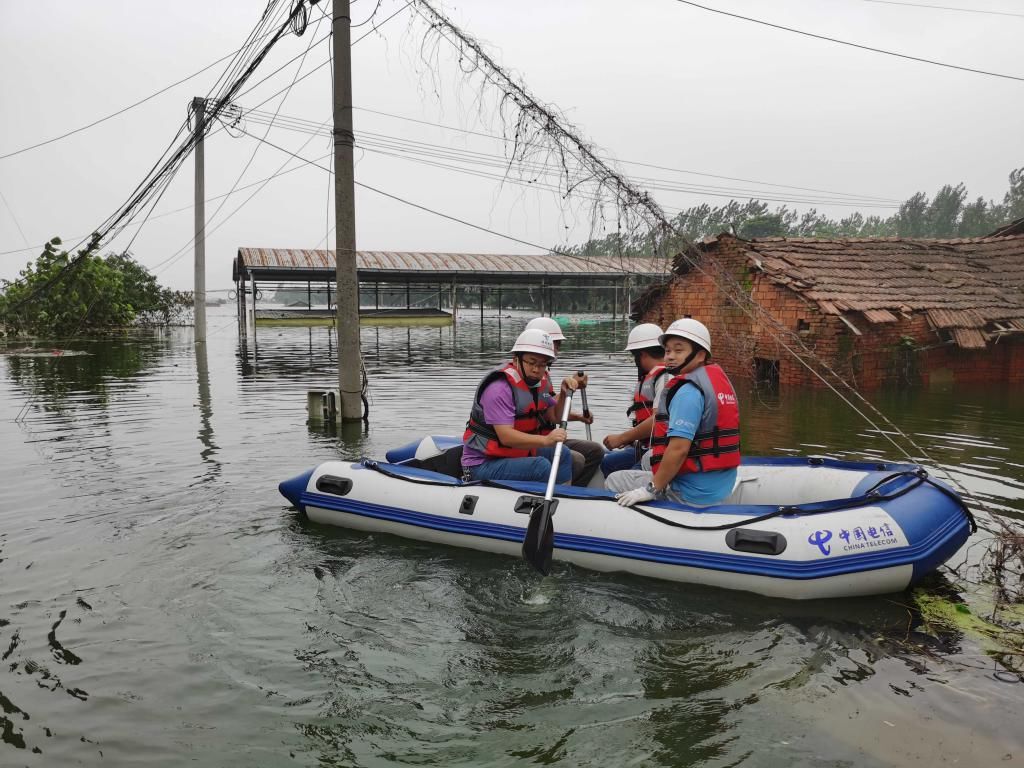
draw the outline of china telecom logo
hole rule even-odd
[[[808,543],[815,546],[826,556],[830,555],[831,549],[827,544],[832,539],[832,531],[827,530],[817,530],[808,537]]]

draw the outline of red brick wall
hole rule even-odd
[[[1010,340],[1005,338],[996,343],[990,343],[985,350],[964,350],[950,344],[921,353],[926,359],[924,380],[934,379],[939,376],[952,377],[953,381],[967,383],[1004,382],[1017,384],[1024,383],[1024,344],[1019,340]]]
[[[1024,342],[1016,340],[1012,343],[1006,344],[1007,366],[1007,381],[1014,384],[1024,384]]]
[[[1006,339],[983,350],[965,350],[943,343],[920,314],[891,323],[871,324],[858,313],[849,318],[862,334],[858,336],[837,317],[822,313],[817,306],[790,289],[771,283],[759,272],[748,270],[744,255],[733,240],[723,239],[715,249],[715,261],[704,260],[702,270],[674,277],[659,299],[641,315],[640,322],[654,322],[664,327],[676,319],[689,315],[706,324],[711,332],[714,358],[736,379],[755,379],[755,358],[778,361],[779,385],[825,385],[782,344],[798,349],[816,370],[823,371],[791,335],[783,332],[775,323],[792,332],[822,361],[857,388],[870,389],[886,383],[905,383],[1001,381],[1024,384],[1024,341]],[[744,296],[737,304],[728,296]],[[751,306],[749,298],[765,311]]]

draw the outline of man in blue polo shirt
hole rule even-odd
[[[725,373],[718,365],[708,363],[711,349],[710,332],[701,322],[690,318],[674,321],[660,338],[665,350],[665,366],[674,377],[665,386],[657,405],[651,455],[651,471],[629,470],[614,473],[606,479],[605,487],[615,492],[620,505],[629,506],[665,497],[690,506],[708,506],[719,502],[731,493],[736,483],[740,459],[738,402],[734,388]]]

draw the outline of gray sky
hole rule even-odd
[[[897,200],[963,180],[972,196],[1002,199],[1010,169],[1024,165],[1024,82],[962,72],[858,50],[703,11],[671,0],[517,0],[467,0],[445,6],[454,21],[489,45],[500,62],[519,73],[536,96],[560,107],[595,145],[621,161],[639,161],[688,171]],[[147,96],[239,48],[263,12],[263,0],[153,2],[0,0],[0,156],[77,128]],[[172,139],[193,96],[205,94],[227,62],[113,119],[55,143],[0,161],[0,252],[34,246],[57,234],[68,244],[93,230],[125,200]],[[1024,0],[934,0],[934,4],[1021,14],[989,15],[856,0],[707,0],[702,4],[823,35],[958,65],[1024,77],[1019,41],[1024,30]],[[363,150],[357,153],[356,180],[469,221],[541,245],[586,239],[590,222],[579,206],[567,208],[552,194]],[[477,114],[474,90],[461,85],[456,63],[446,47],[429,70],[418,55],[422,24],[410,26],[409,8],[353,48],[355,106],[489,133],[498,126]],[[324,248],[332,205],[327,172],[292,160],[284,169],[299,168],[273,181],[218,227],[257,187],[235,193],[214,219],[219,200],[208,203],[207,284],[211,290],[230,287],[230,264],[239,246]],[[360,249],[525,253],[529,248],[357,190],[357,240]],[[132,245],[134,255],[171,288],[192,287],[193,165],[189,159]],[[622,164],[631,176],[711,189],[652,193],[671,212],[694,204],[755,196],[792,199],[794,207],[841,215],[852,210],[889,215],[893,208],[813,202],[823,194]],[[488,139],[357,110],[356,135],[399,138],[501,156],[502,144]],[[220,132],[206,144],[206,198],[230,191],[258,142]],[[329,66],[293,87],[279,114],[331,125]],[[250,81],[257,81],[330,31],[315,10],[305,36],[284,38]],[[274,128],[266,138],[311,160],[331,153],[329,139]],[[263,144],[238,186],[276,174],[289,156]],[[296,72],[297,61],[238,102],[249,108],[286,86]],[[11,279],[37,251],[0,254],[0,277]],[[327,60],[327,42],[310,49],[302,73]],[[354,24],[368,18],[375,0],[357,0],[352,8]],[[405,5],[404,0],[381,0],[379,21]],[[120,251],[137,231],[134,226],[108,247]],[[267,126],[248,120],[244,129],[261,137]],[[280,96],[260,109],[277,109]]]

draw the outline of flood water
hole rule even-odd
[[[993,660],[968,636],[933,638],[900,595],[804,604],[556,565],[546,580],[517,560],[314,525],[301,518],[277,493],[277,483],[329,458],[375,456],[422,433],[460,433],[477,380],[511,344],[526,317],[484,320],[467,311],[456,328],[363,328],[362,339],[370,385],[371,425],[336,431],[306,424],[305,391],[336,386],[333,338],[327,328],[260,328],[243,356],[230,308],[211,309],[207,349],[196,352],[190,328],[148,333],[114,341],[61,343],[76,355],[0,355],[0,765],[392,766],[397,765],[803,766],[1024,765],[1024,684],[999,681]],[[989,509],[1024,521],[1024,392],[995,385],[985,391],[913,391],[875,395],[870,399]],[[742,396],[745,452],[904,458],[887,439],[826,391]],[[627,327],[605,324],[572,330],[557,370],[588,369],[595,436],[622,429],[633,372],[621,349]],[[947,573],[930,588],[971,590]]]

